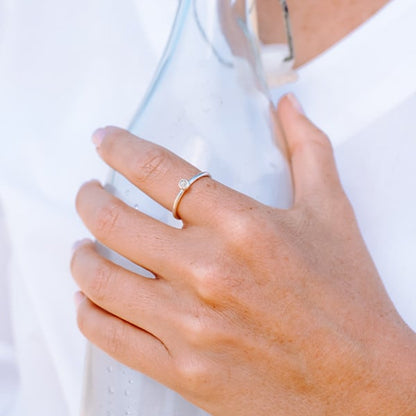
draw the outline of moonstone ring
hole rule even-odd
[[[204,177],[210,177],[211,175],[207,172],[201,172],[189,179],[180,179],[179,183],[178,184],[180,190],[177,195],[175,199],[173,204],[172,213],[175,219],[181,219],[177,212],[179,205],[180,202],[183,196],[190,187],[198,180]]]

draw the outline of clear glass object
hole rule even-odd
[[[276,144],[270,112],[270,98],[255,29],[255,5],[244,0],[182,0],[179,4],[171,35],[153,81],[129,129],[134,134],[165,146],[203,171],[208,171],[217,180],[268,205],[284,208],[291,204],[291,184],[289,170],[285,159]],[[88,345],[81,416],[122,416],[126,415],[157,416],[193,416],[206,414],[172,391],[143,375],[117,362],[94,346]],[[106,188],[131,206],[175,227],[180,227],[181,223],[173,218],[172,214],[146,196],[117,172],[112,172]],[[102,246],[97,246],[103,255],[130,270],[152,278],[152,274]],[[291,56],[292,50],[286,46],[287,56]]]

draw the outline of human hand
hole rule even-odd
[[[289,211],[266,206],[209,178],[201,178],[185,194],[178,209],[184,228],[175,229],[125,205],[107,192],[95,181],[84,184],[77,197],[77,209],[86,225],[100,242],[154,273],[156,280],[138,276],[100,257],[91,241],[77,246],[71,264],[72,274],[85,296],[79,298],[78,324],[85,336],[116,359],[174,389],[190,401],[214,415],[416,415],[416,337],[399,317],[386,293],[361,236],[351,207],[341,187],[329,141],[301,112],[292,98],[284,97],[280,103],[277,114],[288,148],[294,183],[294,205]],[[102,159],[169,210],[178,191],[177,180],[194,176],[198,170],[168,151],[117,128],[106,128],[96,134],[98,152]]]

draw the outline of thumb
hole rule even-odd
[[[281,99],[278,105],[275,115],[281,131],[285,139],[289,160],[291,165],[294,188],[294,204],[296,205],[301,202],[307,202],[311,200],[326,198],[333,196],[339,196],[340,192],[343,192],[336,166],[332,146],[327,136],[310,121],[305,115],[299,102],[293,94],[288,94]]]

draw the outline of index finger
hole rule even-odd
[[[181,179],[191,179],[200,172],[197,168],[163,147],[137,137],[125,130],[115,127],[108,127],[95,131],[93,140],[97,147],[97,151],[104,161],[157,202],[169,210],[172,210],[174,201],[180,190],[178,184]],[[191,185],[182,196],[177,210],[178,216],[186,223],[195,223],[199,224],[215,222],[216,213],[221,200],[221,211],[227,210],[227,206],[234,210],[233,202],[242,198],[235,198],[236,192],[209,177],[202,177]]]

